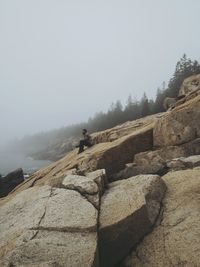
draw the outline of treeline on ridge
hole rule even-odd
[[[180,87],[184,79],[194,74],[200,74],[200,65],[197,60],[192,60],[184,54],[182,58],[177,62],[176,67],[174,73],[172,77],[169,81],[167,87],[163,81],[162,88],[158,88],[155,100],[147,98],[146,94],[144,93],[142,98],[138,101],[138,100],[132,98],[132,95],[128,96],[127,102],[125,106],[122,105],[120,101],[111,104],[111,105],[107,112],[100,112],[92,117],[86,122],[68,126],[58,129],[46,132],[39,133],[31,136],[27,136],[20,140],[13,142],[10,147],[21,150],[28,155],[45,149],[59,142],[65,142],[68,138],[68,142],[72,138],[77,138],[80,136],[80,132],[82,128],[87,128],[91,133],[94,132],[104,130],[115,126],[124,122],[141,118],[145,116],[157,113],[164,111],[163,104],[165,97],[177,97]]]

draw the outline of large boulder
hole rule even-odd
[[[135,155],[134,158],[134,162],[132,163],[126,164],[126,168],[122,170],[116,174],[110,176],[109,180],[113,180],[114,181],[127,178],[141,174],[155,174],[162,175],[166,173],[167,169],[166,165],[167,161],[174,159],[174,158],[186,156],[188,151],[186,147],[178,146],[168,146],[170,147],[165,147],[161,149],[150,151],[141,152]]]
[[[164,165],[159,163],[158,164],[142,165],[137,165],[134,163],[127,163],[125,169],[124,169],[117,173],[112,175],[109,177],[109,181],[115,181],[125,179],[142,174],[156,174],[161,175],[165,172],[165,168],[166,169]]]
[[[66,189],[76,190],[77,191],[83,196],[98,210],[100,209],[100,201],[104,191],[107,185],[107,180],[105,172],[105,170],[101,169],[103,170],[99,170],[86,174],[86,176],[74,175],[68,175],[63,179],[62,180],[62,186],[60,187],[64,187]]]
[[[175,105],[177,100],[175,99],[177,98],[173,98],[167,97],[164,99],[163,106],[165,110],[168,110],[169,108],[173,108]]]
[[[152,123],[156,121],[155,120],[161,116],[162,116],[161,112],[160,114],[158,114],[147,116],[146,117],[131,121],[129,121],[106,130],[93,133],[91,136],[94,144],[110,142],[112,142],[120,138],[130,134],[143,128],[144,126]]]
[[[13,266],[24,266],[28,267],[33,266],[41,267],[58,266],[63,267],[67,266],[74,267],[84,266],[93,267],[99,266],[97,240],[98,236],[97,234],[99,207],[96,207],[88,196],[99,198],[99,202],[104,189],[102,188],[105,183],[105,171],[100,170],[95,172],[87,174],[87,177],[70,174],[61,179],[50,180],[48,185],[35,186],[27,189],[10,198],[0,206],[0,266],[4,267]]]
[[[194,156],[186,157],[176,158],[168,162],[167,163],[167,167],[171,170],[180,170],[194,168],[200,166],[200,155],[192,155]]]
[[[165,192],[165,185],[159,176],[147,175],[136,177],[121,181],[118,181],[110,184],[108,189],[102,197],[100,215],[99,233],[100,243],[100,256],[101,266],[113,266],[125,257],[130,250],[130,249],[136,245],[142,237],[150,231],[160,211],[160,204]]]
[[[183,82],[179,92],[179,96],[185,96],[198,90],[200,90],[200,74],[196,74],[198,75],[193,75],[185,79]]]
[[[200,115],[200,95],[198,95],[179,106],[175,107],[172,111],[167,113],[161,118],[157,122],[154,128],[154,146],[162,147],[165,146],[173,146],[183,144],[187,142],[191,141],[200,136],[200,125],[199,121]]]
[[[0,197],[4,197],[8,195],[15,187],[24,181],[23,169],[19,168],[2,178],[1,176],[0,181]]]
[[[148,151],[139,153],[135,155],[134,159],[134,163],[138,165],[144,165],[144,166],[160,164],[164,164],[167,163],[165,162],[174,158],[186,156],[186,152],[184,148],[185,147],[175,146],[170,146],[164,148],[152,151]]]
[[[199,155],[200,153],[200,138],[196,138],[198,139],[195,139],[190,142],[183,144],[182,146],[186,152],[186,154],[187,156],[192,155]]]
[[[197,169],[190,170],[171,172],[166,175],[162,178],[167,186],[167,191],[163,203],[163,209],[160,215],[157,225],[151,233],[146,236],[132,253],[126,259],[121,266],[128,267],[163,267],[182,266],[195,267],[200,266],[200,262],[199,258],[200,252],[200,223],[199,225],[200,217],[200,200],[199,196],[200,180],[200,168],[195,168]]]

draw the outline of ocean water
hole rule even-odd
[[[30,157],[26,157],[26,156],[20,153],[3,151],[0,151],[0,174],[3,176],[14,170],[18,168],[22,168],[24,172],[30,174],[42,168],[51,164],[51,162],[50,161],[42,160],[35,160]]]

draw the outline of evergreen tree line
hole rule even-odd
[[[173,75],[166,86],[165,82],[163,82],[162,87],[157,89],[157,92],[155,100],[148,98],[145,93],[144,93],[142,98],[138,101],[137,99],[133,99],[131,95],[128,96],[127,102],[124,107],[119,100],[116,103],[112,103],[110,107],[107,112],[101,112],[97,113],[94,117],[90,118],[86,123],[82,123],[69,126],[47,132],[41,133],[31,136],[26,136],[21,140],[12,144],[17,148],[23,148],[28,154],[43,150],[48,147],[57,143],[64,141],[69,138],[73,137],[78,138],[80,134],[82,128],[87,128],[90,132],[94,132],[104,130],[115,126],[124,122],[141,118],[145,116],[165,111],[164,110],[163,103],[165,97],[177,97],[179,90],[184,79],[194,74],[200,74],[200,65],[197,60],[193,61],[184,54],[182,58],[177,62],[175,70]]]
[[[96,114],[93,118],[90,118],[88,122],[85,126],[92,131],[98,131],[107,129],[121,123],[131,120],[139,119],[148,115],[159,113],[164,111],[163,102],[166,97],[177,97],[179,90],[184,79],[192,75],[196,74],[200,74],[200,65],[197,60],[193,61],[184,54],[182,58],[177,62],[176,67],[174,73],[167,86],[165,82],[163,82],[162,87],[157,89],[157,92],[155,100],[147,98],[146,93],[144,93],[142,98],[138,102],[137,99],[133,99],[131,95],[129,95],[126,105],[123,107],[120,101],[114,102],[106,113],[101,112]]]

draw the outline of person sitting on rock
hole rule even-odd
[[[84,129],[82,130],[83,138],[84,139],[80,140],[79,146],[78,144],[79,149],[78,154],[84,151],[84,146],[91,147],[92,145],[91,136],[88,134],[87,129]]]

